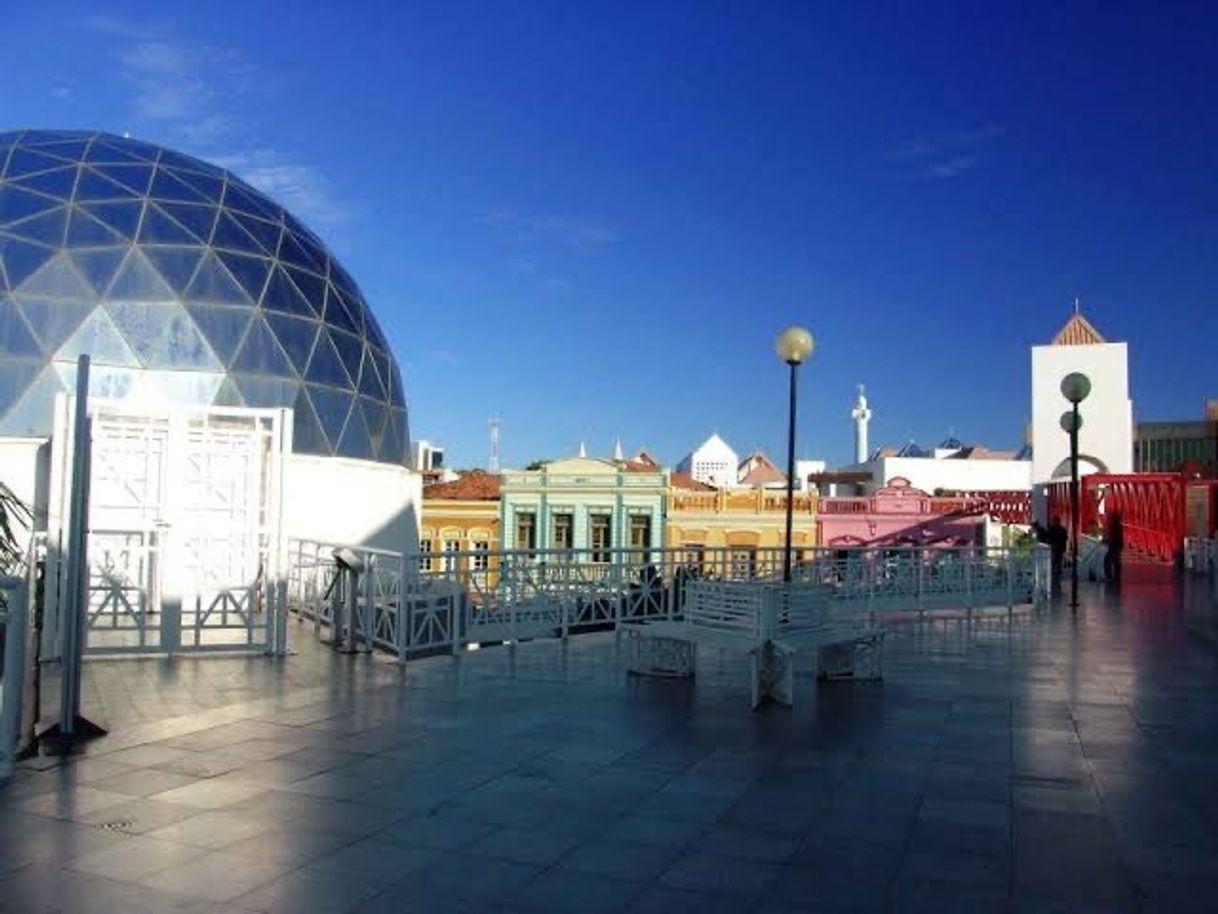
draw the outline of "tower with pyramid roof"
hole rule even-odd
[[[1083,423],[1079,438],[1080,472],[1132,473],[1132,405],[1129,394],[1128,369],[1128,348],[1126,342],[1109,342],[1082,312],[1076,301],[1073,313],[1047,344],[1032,347],[1031,357],[1032,416],[1031,433],[1033,483],[1039,485],[1069,474],[1069,437],[1060,427],[1060,416],[1071,407],[1060,391],[1061,380],[1071,372],[1083,372],[1091,381],[1091,393],[1080,406]]]

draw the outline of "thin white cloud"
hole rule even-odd
[[[910,176],[937,179],[946,179],[958,176],[974,169],[978,164],[978,156],[981,149],[1005,133],[1005,128],[997,124],[988,124],[965,130],[908,139],[897,144],[885,153],[884,157]]]
[[[256,148],[242,153],[212,156],[210,161],[233,172],[247,182],[270,196],[287,209],[308,221],[331,223],[346,221],[352,216],[351,210],[338,202],[325,175],[317,168],[290,159],[269,148]]]
[[[597,253],[623,240],[619,234],[599,224],[569,216],[530,216],[511,211],[494,211],[474,217],[476,223],[497,228],[519,245],[524,246],[539,244],[559,245],[584,253]]]
[[[254,67],[236,54],[225,49],[182,41],[167,33],[144,28],[112,16],[96,15],[79,20],[77,26],[107,36],[124,88],[133,130],[143,126],[153,133],[165,133],[176,146],[229,169],[310,223],[333,223],[349,219],[352,210],[340,204],[322,170],[291,155],[250,141],[248,137],[255,132],[241,104],[259,85]]]

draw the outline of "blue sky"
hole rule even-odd
[[[802,373],[799,452],[840,462],[851,454],[850,405],[856,383],[866,383],[874,410],[872,443],[937,442],[951,427],[965,441],[1016,447],[1030,406],[1028,346],[1048,339],[1068,316],[1074,296],[1108,339],[1130,341],[1134,410],[1139,418],[1193,418],[1218,391],[1215,271],[1218,264],[1218,58],[1212,53],[1218,6],[1097,4],[648,3],[473,3],[333,4],[205,3],[53,4],[8,0],[0,126],[97,127],[161,142],[227,165],[299,213],[346,262],[378,314],[404,368],[413,434],[447,444],[451,464],[486,464],[488,416],[502,415],[505,464],[573,452],[583,438],[593,453],[608,453],[615,436],[673,462],[714,429],[742,452],[758,445],[780,455],[785,435],[785,371],[772,354],[772,336],[791,321],[816,333],[819,350]]]

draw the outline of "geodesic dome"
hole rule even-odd
[[[54,395],[74,390],[77,355],[91,355],[90,395],[123,400],[254,407],[292,407],[294,451],[404,463],[409,451],[408,414],[399,369],[379,326],[354,280],[314,234],[276,203],[229,172],[162,147],[105,133],[32,130],[0,134],[0,437],[50,435]]]

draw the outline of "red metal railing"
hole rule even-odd
[[[1186,478],[1177,474],[1091,474],[1080,478],[1080,532],[1103,536],[1106,524],[1114,512],[1121,512],[1126,549],[1163,561],[1176,561],[1181,554],[1186,533]],[[1068,480],[1049,485],[1048,514],[1060,516],[1069,529],[1071,510]]]

